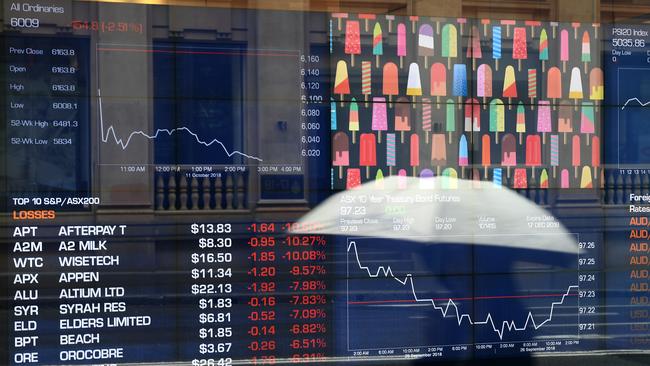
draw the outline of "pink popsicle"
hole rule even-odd
[[[578,172],[578,168],[581,164],[581,152],[580,139],[579,135],[574,135],[572,138],[572,165],[574,168],[574,174],[577,179]]]
[[[560,54],[560,58],[563,64],[563,72],[566,72],[566,63],[569,59],[569,50],[568,35],[568,31],[564,28],[560,33],[560,49],[561,47]]]
[[[478,68],[477,73],[477,96],[483,98],[483,107],[486,108],[486,98],[491,98],[493,94],[492,93],[492,80],[493,82],[492,74],[492,70],[489,65],[485,64],[481,64]]]
[[[359,162],[360,166],[366,166],[366,178],[369,178],[369,167],[376,166],[377,162],[376,157],[376,144],[375,135],[372,133],[365,133],[360,135],[360,143]]]
[[[526,138],[526,160],[525,164],[530,167],[532,167],[532,173],[534,177],[535,171],[535,167],[541,166],[542,162],[541,144],[541,140],[539,135],[528,135]]]
[[[410,165],[413,170],[413,176],[417,176],[417,168],[420,164],[419,136],[415,133],[410,135]]]
[[[594,135],[593,137],[592,135],[592,141],[591,146],[592,144],[591,165],[593,166],[594,170],[594,179],[596,179],[597,175],[598,168],[600,165],[601,160],[600,157],[600,140],[598,136]]]
[[[403,23],[399,23],[397,27],[397,56],[399,56],[400,60],[400,68],[404,67],[403,66],[403,58],[407,55],[406,42],[406,28],[404,24]]]
[[[350,20],[346,22],[345,48],[345,53],[351,55],[351,67],[354,67],[354,55],[361,54],[360,33],[360,25],[358,21],[352,21]]]
[[[357,187],[361,185],[361,182],[360,169],[356,168],[349,168],[347,171],[346,189],[352,189]]]
[[[561,188],[565,189],[570,188],[570,180],[569,173],[567,169],[562,169],[561,174]]]
[[[439,110],[440,107],[440,96],[447,96],[446,70],[445,64],[439,63],[434,63],[431,68],[430,73],[430,90],[431,96],[436,96],[436,105]]]
[[[381,131],[385,131],[388,129],[387,118],[387,109],[386,105],[385,98],[381,97],[373,97],[372,122],[371,129],[378,132],[378,140],[381,144]]]

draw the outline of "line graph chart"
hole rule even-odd
[[[616,107],[611,109],[609,113],[618,123],[612,124],[616,131],[610,130],[610,134],[616,137],[618,143],[606,148],[605,153],[609,161],[616,161],[617,168],[637,168],[641,165],[650,164],[650,134],[647,124],[650,119],[650,90],[647,86],[650,81],[650,68],[640,67],[618,67],[616,73]]]

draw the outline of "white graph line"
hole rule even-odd
[[[551,305],[550,312],[547,318],[539,324],[537,324],[531,312],[528,312],[525,323],[521,327],[517,327],[515,321],[503,321],[500,328],[497,327],[489,312],[485,320],[481,321],[476,321],[472,320],[469,314],[461,314],[455,302],[451,299],[447,300],[446,305],[437,305],[433,299],[423,298],[418,298],[416,293],[412,275],[407,273],[403,280],[394,275],[390,266],[379,266],[375,274],[373,274],[368,266],[363,266],[359,258],[356,244],[353,240],[348,246],[348,253],[353,248],[358,268],[367,272],[369,277],[376,278],[383,274],[384,277],[393,279],[405,286],[409,283],[415,302],[430,302],[434,309],[439,310],[444,318],[446,317],[450,309],[454,310],[456,319],[459,327],[465,318],[470,325],[484,325],[489,324],[498,335],[501,341],[506,329],[509,331],[522,331],[526,330],[530,323],[536,330],[552,320],[555,306],[563,304],[566,297],[570,295],[571,290],[580,288],[576,285],[569,286],[560,301],[554,302]]]
[[[230,152],[222,142],[215,138],[208,142],[204,141],[195,133],[187,127],[184,126],[171,129],[157,129],[153,135],[150,135],[143,131],[134,131],[129,134],[125,141],[117,136],[114,126],[112,125],[105,129],[104,128],[102,102],[100,90],[98,89],[99,114],[100,118],[101,137],[103,144],[107,142],[111,133],[116,144],[120,145],[123,150],[127,148],[131,140],[134,136],[139,135],[151,140],[157,138],[160,133],[165,133],[170,136],[178,131],[182,131],[186,132],[195,138],[196,142],[205,146],[208,147],[215,143],[221,146],[228,157],[232,157],[234,155],[239,155],[244,157],[262,162],[263,160],[258,157],[246,154],[236,150]]]
[[[635,101],[642,107],[644,107],[650,104],[650,101],[644,102],[646,103],[641,102],[638,98],[634,97],[636,98],[631,98],[626,101],[622,107],[621,110],[625,109],[626,106],[630,103],[634,101]]]

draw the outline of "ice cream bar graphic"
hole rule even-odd
[[[433,28],[428,24],[424,24],[420,26],[418,37],[418,52],[419,56],[424,57],[424,64],[425,68],[428,68],[428,57],[434,57],[434,43]]]
[[[563,144],[567,144],[567,133],[573,133],[573,122],[572,124],[574,112],[572,107],[567,105],[563,105],[559,107],[558,118],[558,132],[563,133]]]
[[[592,23],[592,27],[594,28],[594,38],[597,39],[598,39],[598,30],[600,26],[600,23]]]
[[[434,172],[429,169],[423,169],[420,174],[419,184],[419,188],[422,189],[433,189],[435,188],[434,183],[435,183],[434,176]]]
[[[406,94],[413,97],[413,103],[412,105],[414,109],[416,106],[416,96],[422,96],[422,90],[420,72],[419,65],[416,63],[411,63],[409,67],[409,71],[408,78]]]
[[[334,90],[334,94],[340,94],[340,100],[342,106],[343,104],[343,96],[350,94],[350,88],[348,76],[348,71],[346,62],[340,59],[337,63]]]
[[[604,92],[603,71],[600,67],[596,67],[591,70],[589,77],[589,88],[590,90],[589,99],[593,101],[597,106],[598,101],[602,101],[604,98]]]
[[[501,20],[500,23],[501,25],[505,25],[506,27],[506,35],[509,39],[510,35],[510,26],[514,26],[516,23],[516,21],[514,20]]]
[[[568,31],[564,28],[560,33],[560,60],[562,61],[563,65],[563,72],[566,72],[566,63],[569,59],[569,50],[568,35]]]
[[[519,135],[519,144],[522,144],[523,134],[526,133],[525,109],[523,103],[519,102],[516,113],[516,131]]]
[[[404,67],[403,66],[403,58],[407,55],[406,42],[406,29],[404,24],[400,23],[397,27],[397,56],[399,56],[400,62],[400,68]]]
[[[597,174],[598,168],[600,165],[600,140],[598,136],[594,135],[593,137],[592,135],[591,147],[592,151],[591,156],[591,164],[594,168],[594,178],[595,180]]]
[[[330,128],[332,132],[333,131],[337,130],[337,115],[336,104],[335,102],[331,102],[330,105],[330,116],[331,124]]]
[[[436,102],[437,108],[440,108],[440,97],[443,96],[443,97],[447,95],[446,70],[445,66],[441,63],[434,63],[431,68],[430,73],[430,91],[432,96],[436,96]]]
[[[340,131],[335,133],[332,141],[332,165],[338,167],[339,167],[339,179],[343,178],[342,177],[342,168],[350,165],[349,155],[349,139],[346,133]]]
[[[481,163],[484,169],[484,176],[487,180],[488,168],[491,164],[491,139],[488,134],[484,134],[481,139]]]
[[[392,32],[392,23],[395,19],[395,15],[385,15],[386,20],[388,20],[388,31],[389,33]]]
[[[409,19],[411,23],[411,27],[412,33],[415,33],[416,29],[416,25],[419,20],[419,16],[409,16]]]
[[[504,135],[501,144],[502,144],[501,151],[501,165],[507,168],[507,176],[510,177],[510,167],[517,165],[517,158],[516,141],[513,135],[508,133]]]
[[[557,166],[559,165],[559,136],[557,135],[551,135],[550,138],[550,146],[551,144],[550,153],[550,164],[553,168],[553,176],[555,179]]]
[[[467,69],[465,64],[455,64],[453,70],[453,88],[452,92],[453,96],[457,96],[459,100],[458,101],[458,106],[460,110],[462,97],[467,96]]]
[[[352,133],[352,143],[355,144],[356,142],[356,136],[355,138],[356,131],[359,131],[360,124],[359,121],[359,110],[358,105],[355,98],[352,98],[350,103],[349,110],[349,129]]]
[[[377,163],[376,156],[376,144],[375,135],[372,133],[363,133],[360,137],[359,164],[366,167],[366,178],[369,178],[369,169],[371,166],[375,167]]]
[[[468,39],[467,58],[472,58],[472,69],[476,71],[476,59],[482,58],[482,54],[479,31],[477,27],[473,25],[471,32],[471,36],[469,40]]]
[[[352,21],[350,20],[346,22],[345,47],[345,53],[351,55],[351,67],[354,67],[354,55],[361,54],[360,33],[360,26],[358,21]]]
[[[530,107],[531,111],[533,108],[533,100],[538,97],[537,96],[537,70],[535,69],[528,69],[528,95],[531,104]]]
[[[502,96],[508,98],[508,109],[511,109],[512,104],[511,102],[512,98],[517,98],[518,93],[517,92],[517,88],[515,76],[515,71],[513,66],[509,65],[505,69],[504,74],[503,89]]]
[[[502,169],[500,168],[497,168],[493,169],[493,185],[498,188],[501,188],[502,186]]]
[[[456,58],[458,53],[457,46],[457,31],[456,27],[452,24],[445,24],[442,29],[442,48],[441,53],[442,57],[447,57],[448,61],[447,67],[450,68],[451,62],[451,58]]]
[[[525,189],[528,187],[527,178],[527,173],[526,169],[522,168],[516,168],[515,171],[513,184],[513,188],[516,189]]]
[[[378,140],[381,144],[381,131],[386,131],[388,127],[387,120],[387,109],[386,105],[385,98],[381,97],[373,97],[372,120],[371,129],[378,132]]]
[[[501,26],[493,26],[492,31],[492,57],[495,61],[495,69],[497,70],[499,69],[498,64],[498,60],[501,59],[502,42],[501,37]]]
[[[482,20],[481,18],[481,23],[483,26],[483,35],[486,36],[487,36],[487,26],[490,25],[491,21],[490,19],[483,18]]]
[[[358,18],[364,20],[364,26],[365,32],[368,32],[369,28],[369,20],[374,20],[376,19],[376,15],[374,14],[362,13],[358,15]]]
[[[577,104],[579,99],[583,99],[583,94],[582,79],[580,69],[577,67],[572,68],[570,83],[569,94],[569,98],[574,100],[574,105],[577,110]]]
[[[442,189],[457,189],[458,187],[458,176],[457,171],[453,168],[447,168],[443,170],[442,175],[442,180],[441,185]]]
[[[570,180],[569,173],[567,169],[562,169],[561,174],[561,182],[560,184],[561,188],[565,189],[570,188]]]
[[[456,120],[454,104],[453,100],[449,99],[447,100],[446,109],[446,130],[448,133],[449,143],[451,143],[452,133],[456,131]]]
[[[583,102],[581,109],[581,117],[580,132],[587,135],[586,143],[588,147],[590,142],[589,138],[589,134],[595,133],[595,119],[594,106],[592,102]]]
[[[332,17],[336,19],[337,19],[338,28],[339,32],[342,28],[342,19],[347,19],[348,17],[348,13],[332,13]]]
[[[417,134],[411,134],[410,139],[410,165],[413,170],[413,176],[417,176],[417,168],[420,164],[420,160],[419,137]]]
[[[513,48],[513,52],[512,57],[518,61],[518,71],[521,71],[521,60],[527,60],[527,52],[526,27],[514,27]]]
[[[550,22],[549,24],[551,25],[552,29],[552,36],[554,40],[556,37],[556,30],[559,25],[559,23],[557,22]]]
[[[467,140],[464,134],[462,134],[459,143],[458,159],[458,163],[461,168],[461,177],[464,177],[464,167],[465,167],[469,164],[468,151],[468,147]]]
[[[541,26],[541,22],[540,21],[528,20],[530,21],[525,21],[525,25],[530,27],[531,31],[531,37],[535,38],[535,27]]]
[[[346,189],[352,189],[357,187],[361,185],[361,182],[360,169],[356,168],[349,168],[347,171]]]
[[[578,40],[577,39],[578,35],[578,28],[579,28],[581,24],[578,22],[572,22],[571,25],[574,31],[574,39]]]
[[[393,62],[389,62],[384,65],[383,70],[383,94],[388,96],[390,104],[392,96],[399,95],[398,76],[398,68]]]
[[[581,164],[581,152],[580,139],[579,135],[574,135],[572,138],[572,165],[574,168],[574,174],[577,179],[578,169],[578,168]]]
[[[591,189],[593,188],[592,175],[591,169],[589,166],[585,166],[582,168],[581,179],[580,188],[583,189]]]
[[[431,102],[429,98],[422,98],[422,130],[425,131],[425,141],[428,145],[429,141],[429,134],[431,131],[432,127]]]
[[[540,34],[539,43],[539,60],[542,61],[542,72],[545,72],[545,63],[549,58],[548,40],[547,33],[545,29],[542,29]]]
[[[538,105],[537,124],[537,132],[542,133],[543,137],[543,141],[545,145],[545,137],[547,133],[552,131],[551,120],[551,109],[549,101],[539,101]]]
[[[368,104],[368,98],[372,91],[371,88],[372,83],[371,78],[372,73],[371,70],[371,61],[362,61],[362,80],[361,78],[362,84],[362,93],[364,96],[364,100],[366,103],[366,108]]]
[[[542,189],[548,189],[549,187],[549,183],[548,174],[546,169],[542,169],[540,176],[540,180],[539,187]]]
[[[396,164],[396,152],[395,148],[396,144],[396,137],[394,133],[388,133],[386,140],[386,163],[389,168],[389,175],[392,175],[392,169]]]
[[[378,169],[375,176],[375,188],[381,190],[383,190],[385,187],[384,182],[384,178],[383,171],[380,169]]]
[[[489,131],[495,133],[495,143],[498,144],[499,140],[498,133],[505,131],[505,110],[504,105],[502,100],[497,98],[498,99],[494,99],[490,102],[489,113]]]
[[[395,106],[394,121],[394,130],[401,132],[401,142],[404,143],[404,131],[411,131],[411,110],[409,100],[403,97],[398,98]]]
[[[457,23],[459,24],[460,30],[460,34],[462,37],[463,33],[463,25],[467,23],[467,19],[465,18],[457,18]]]
[[[492,80],[493,82],[492,74],[492,70],[489,65],[485,64],[478,65],[477,74],[477,78],[476,82],[477,90],[477,96],[483,98],[483,105],[485,109],[487,105],[486,98],[492,98]]]
[[[589,34],[586,30],[583,34],[582,41],[581,56],[581,60],[584,64],[584,72],[587,73],[587,63],[591,62],[591,56],[590,39]]]
[[[398,189],[406,189],[407,187],[407,173],[405,169],[400,169],[398,172]]]
[[[474,98],[470,98],[465,103],[464,128],[464,132],[480,132],[480,105],[479,101]]]
[[[526,166],[532,167],[532,173],[534,177],[535,171],[535,167],[541,166],[542,162],[541,144],[541,140],[539,135],[529,135],[526,137],[526,141],[525,162]]]
[[[373,55],[375,55],[376,67],[379,67],[379,59],[383,54],[383,35],[380,23],[376,22],[374,26],[373,33]]]
[[[548,70],[547,77],[547,87],[546,98],[553,99],[553,103],[555,106],[555,100],[562,98],[562,78],[561,71],[556,67],[552,67]]]
[[[432,137],[431,160],[431,164],[437,167],[437,172],[439,176],[440,171],[440,167],[445,165],[447,160],[446,147],[446,143],[444,134],[433,134]]]

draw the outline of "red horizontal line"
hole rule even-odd
[[[120,48],[98,48],[97,51],[117,51],[130,52],[153,53],[164,53],[187,54],[212,55],[234,55],[257,56],[287,57],[297,57],[297,54],[281,53],[260,52],[236,51],[194,51],[172,50],[146,49]]]
[[[472,300],[499,299],[533,298],[557,297],[561,297],[566,294],[561,293],[559,294],[544,294],[522,295],[512,295],[490,296],[471,297],[455,298],[436,298],[431,300],[438,301],[446,301],[451,300],[455,301]],[[355,305],[375,304],[394,303],[413,303],[419,302],[413,299],[405,299],[401,300],[386,300],[364,301],[354,301],[348,302],[348,304]],[[579,294],[568,294],[565,296],[576,296]],[[418,301],[423,302],[425,301]]]

